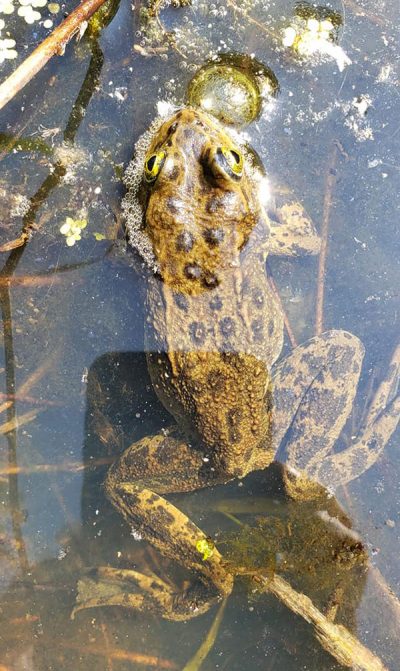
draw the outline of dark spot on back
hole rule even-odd
[[[229,339],[230,338],[234,335],[235,331],[235,325],[233,319],[229,317],[224,317],[219,323],[219,327],[222,335],[227,338]]]
[[[192,322],[189,327],[189,332],[192,339],[198,346],[203,343],[205,339],[206,335],[206,331],[204,325],[200,322]]]
[[[175,204],[175,199],[173,198],[168,198],[166,202],[166,207],[169,211],[170,213],[174,214],[178,212],[179,211],[179,207]]]
[[[259,318],[260,319],[254,319],[251,324],[251,326],[253,334],[255,340],[259,342],[262,341],[263,337],[263,320]]]
[[[189,305],[187,297],[184,294],[175,292],[173,295],[174,301],[177,306],[181,309],[186,311],[187,310]]]
[[[214,288],[218,286],[219,285],[219,281],[216,275],[207,271],[204,275],[203,280],[203,284],[208,288]]]
[[[212,229],[207,229],[203,232],[203,236],[208,245],[212,247],[217,246],[223,242],[224,236],[224,230],[220,228],[210,228]]]
[[[187,231],[182,231],[184,232],[179,233],[176,239],[176,247],[178,251],[190,252],[192,250],[194,242],[194,238],[192,234]]]
[[[223,306],[223,302],[220,296],[213,296],[210,301],[209,304],[210,309],[213,310],[217,311],[221,310]]]
[[[252,296],[253,304],[258,308],[262,307],[264,303],[264,293],[260,288],[256,288],[252,293]]]
[[[185,274],[188,279],[190,279],[195,280],[200,278],[202,274],[201,267],[197,264],[187,264],[184,269]]]

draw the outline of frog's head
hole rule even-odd
[[[152,243],[153,251],[162,279],[176,289],[188,294],[194,294],[219,286],[227,269],[238,264],[240,252],[244,248],[257,221],[258,213],[258,204],[246,159],[242,149],[216,120],[212,119],[202,112],[189,109],[182,109],[160,127],[150,145],[144,161],[143,172],[143,182],[145,186],[145,230]]]

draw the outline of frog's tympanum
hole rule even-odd
[[[199,111],[185,107],[159,126],[143,160],[140,192],[144,210],[143,233],[150,240],[157,272],[150,277],[147,295],[146,344],[149,371],[157,395],[176,421],[169,430],[147,437],[130,446],[110,470],[105,485],[107,495],[134,530],[164,554],[188,568],[195,580],[184,592],[177,592],[163,580],[131,570],[100,568],[99,577],[110,587],[97,596],[90,595],[82,582],[77,609],[105,605],[117,605],[156,612],[170,620],[184,620],[206,611],[213,602],[232,592],[233,576],[219,551],[208,540],[206,534],[164,496],[174,492],[186,492],[244,477],[253,470],[267,468],[284,439],[288,466],[287,485],[290,495],[305,498],[315,495],[323,485],[335,485],[355,478],[373,463],[398,423],[400,399],[396,391],[400,362],[397,355],[359,439],[347,449],[335,454],[332,449],[352,408],[363,356],[363,346],[356,336],[342,330],[329,331],[304,343],[276,365],[283,345],[283,317],[265,275],[266,254],[292,255],[317,254],[321,243],[310,219],[298,203],[288,203],[267,216],[261,201],[263,185],[247,151],[216,120]]]

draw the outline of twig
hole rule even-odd
[[[200,669],[203,662],[214,645],[222,620],[227,601],[227,599],[224,599],[210,628],[204,640],[198,649],[195,654],[182,670],[185,671],[197,671]]]
[[[250,23],[257,26],[261,31],[266,33],[270,37],[277,38],[278,36],[274,31],[268,28],[262,23],[253,18],[245,9],[238,5],[232,0],[227,0],[227,6],[231,8],[234,12],[239,14],[245,18]]]
[[[112,657],[110,653],[110,643],[106,625],[102,622],[100,626],[104,640],[106,655],[107,671],[113,671],[113,664]]]
[[[332,623],[313,603],[309,597],[293,589],[287,581],[276,574],[271,580],[259,575],[253,579],[262,585],[263,590],[273,593],[288,608],[313,626],[315,636],[323,647],[327,651],[340,663],[356,671],[388,671],[382,661],[356,638],[345,626]]]
[[[21,395],[20,393],[12,394],[8,394],[0,392],[0,399],[9,399],[11,405],[13,401],[19,401],[25,403],[29,403],[35,405],[41,405],[49,407],[62,407],[65,405],[60,401],[53,401],[46,399],[40,398],[36,398],[32,396],[28,395]],[[0,406],[0,414],[1,412],[4,406]],[[7,406],[7,403],[3,404]]]
[[[82,654],[106,657],[110,656],[111,659],[120,660],[124,660],[136,664],[140,664],[145,666],[154,667],[158,669],[177,669],[177,665],[172,661],[158,657],[140,653],[133,652],[113,647],[107,650],[101,647],[97,644],[89,644],[81,645],[68,641],[64,640],[60,642],[61,647],[78,651]]]
[[[26,286],[30,287],[37,286],[45,286],[62,283],[62,278],[58,274],[53,272],[52,274],[44,275],[20,275],[5,277],[0,277],[0,287],[5,286]],[[13,248],[6,245],[1,245],[0,251],[8,251]]]
[[[11,432],[28,423],[35,419],[37,415],[40,410],[36,409],[21,415],[16,415],[12,418],[0,425],[0,435],[4,435]]]
[[[272,276],[270,268],[267,263],[267,279],[270,286],[272,292],[279,305],[280,310],[283,315],[284,322],[289,339],[294,350],[297,346],[297,342],[288,317],[283,305],[280,295]]]
[[[81,462],[66,462],[59,464],[38,464],[26,466],[8,466],[0,469],[0,477],[5,476],[24,474],[40,474],[58,472],[69,472],[76,473],[99,466],[109,465],[115,461],[115,457],[105,457],[103,458],[89,461],[86,465]]]
[[[325,276],[326,262],[327,258],[330,212],[332,204],[332,193],[336,182],[335,167],[337,159],[338,148],[335,142],[329,162],[325,182],[325,190],[323,206],[321,237],[321,249],[319,257],[317,293],[316,302],[316,312],[315,335],[320,335],[323,330],[323,316],[324,298]]]
[[[0,109],[4,107],[44,66],[55,54],[62,55],[67,44],[73,36],[79,32],[81,27],[92,15],[97,10],[104,4],[105,0],[83,0],[83,2],[58,26],[51,33],[21,64],[0,86]]]

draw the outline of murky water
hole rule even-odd
[[[121,232],[122,167],[130,160],[135,142],[155,116],[158,100],[181,104],[192,73],[217,50],[249,52],[275,72],[281,93],[245,131],[274,183],[291,187],[319,227],[329,224],[323,318],[324,328],[343,328],[359,336],[367,348],[356,408],[342,442],[355,433],[366,403],[385,374],[399,335],[400,247],[398,225],[400,178],[399,88],[398,47],[400,14],[397,1],[346,0],[333,6],[343,17],[339,43],[351,62],[341,71],[334,58],[299,60],[281,44],[281,31],[290,23],[294,5],[289,2],[197,2],[190,7],[164,10],[160,16],[168,31],[175,31],[175,44],[156,44],[141,21],[141,8],[123,0],[115,16],[100,36],[69,45],[63,58],[56,57],[0,114],[0,245],[17,238],[24,226],[33,233],[27,245],[1,254],[0,296],[3,324],[1,344],[0,561],[1,590],[0,668],[12,670],[184,668],[207,636],[217,609],[185,623],[167,622],[158,617],[115,608],[84,610],[71,619],[77,582],[88,568],[107,565],[149,570],[181,586],[187,575],[135,537],[105,499],[102,484],[109,462],[130,443],[171,424],[152,388],[143,352],[144,279],[126,255],[116,252],[113,238]],[[251,475],[242,482],[170,497],[236,561],[263,571],[268,578],[277,570],[299,591],[309,595],[323,612],[338,604],[337,617],[393,671],[399,668],[400,575],[398,562],[400,518],[398,430],[376,465],[335,494],[369,556],[369,570],[362,551],[341,558],[343,536],[324,527],[311,505],[286,501],[277,469]],[[225,609],[215,642],[201,669],[301,669],[325,671],[344,668],[323,650],[308,624],[272,595],[255,594],[252,581],[240,577]],[[270,259],[269,266],[298,343],[315,334],[318,259]],[[49,32],[40,22],[28,26],[16,13],[7,16],[2,36],[15,38],[19,60]],[[76,243],[69,247],[60,229],[68,218],[88,221]],[[14,69],[15,59],[0,64],[2,79]]]

